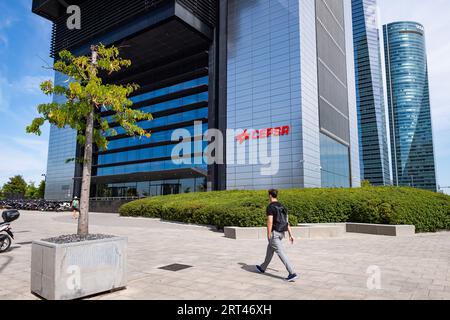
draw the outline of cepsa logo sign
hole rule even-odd
[[[245,128],[244,132],[236,136],[236,140],[241,144],[242,144],[246,141],[252,139],[252,140],[265,139],[272,137],[276,137],[285,136],[289,135],[290,131],[290,126],[285,126],[281,127],[271,128],[256,130],[249,132],[247,128],[246,130]]]

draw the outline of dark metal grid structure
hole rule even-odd
[[[33,11],[53,21],[54,23],[52,31],[51,50],[51,56],[54,57],[56,53],[64,49],[69,49],[77,46],[101,34],[106,33],[114,28],[129,22],[137,17],[163,6],[174,6],[177,4],[181,5],[204,23],[211,27],[215,27],[217,20],[217,0],[128,0],[125,2],[122,0],[91,0],[77,1],[75,4],[80,6],[82,17],[82,28],[78,30],[71,30],[67,28],[67,22],[69,15],[65,12],[64,3],[71,5],[74,1],[59,1],[55,0],[51,1],[35,0],[33,3]]]

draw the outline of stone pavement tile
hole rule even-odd
[[[249,272],[249,264],[262,262],[266,245],[264,241],[236,241],[223,238],[223,234],[212,232],[205,228],[196,228],[186,225],[162,223],[157,220],[121,218],[110,214],[92,214],[90,219],[93,232],[108,233],[129,236],[129,285],[128,290],[106,296],[110,298],[154,299],[159,297],[176,299],[177,293],[188,294],[195,291],[198,296],[206,294],[210,298],[233,299],[242,296],[247,299],[253,296],[270,296],[278,298],[296,296],[300,299],[354,299],[359,298],[420,299],[425,297],[430,289],[433,293],[431,299],[440,299],[450,292],[450,232],[400,238],[350,234],[338,239],[328,239],[299,241],[295,246],[286,246],[289,255],[301,277],[295,284],[285,284],[282,280],[286,272],[280,261],[275,258],[266,276]],[[1,271],[0,280],[9,280],[12,284],[12,290],[0,290],[0,295],[11,299],[18,296],[29,296],[30,246],[22,246],[0,257],[0,267],[8,257],[14,259]],[[24,212],[17,224],[17,230],[31,230],[20,240],[39,239],[57,234],[72,233],[77,228],[69,215],[50,213],[44,215]],[[369,275],[365,272],[370,265],[377,265],[381,268],[382,291],[367,291],[366,281]],[[193,264],[193,268],[174,273],[156,269],[171,263]],[[259,287],[262,292],[252,292],[253,287]],[[150,245],[157,242],[165,245],[159,246]],[[266,290],[272,290],[272,295],[265,294]],[[348,290],[336,290],[339,288],[352,288]],[[36,231],[36,224],[41,227]]]
[[[445,280],[444,282],[444,280],[440,280],[434,279],[432,283],[432,285],[440,286],[449,287],[450,287],[450,281]]]
[[[360,293],[356,293],[351,291],[346,292],[342,291],[341,292],[332,290],[321,289],[317,289],[312,292],[312,295],[316,297],[316,299],[321,300],[337,300],[358,299],[364,299],[365,295]]]
[[[193,278],[193,282],[195,282],[207,284],[213,283],[217,280],[216,279],[215,277],[208,277],[204,276],[206,277],[202,277],[194,279]]]
[[[442,300],[450,300],[450,292],[444,291],[440,291],[430,290],[429,296],[431,299]]]
[[[200,291],[205,291],[209,289],[210,289],[213,284],[209,284],[196,282],[192,282],[192,284],[187,288],[190,289]]]
[[[368,300],[372,301],[379,300],[389,300],[388,298],[381,296],[373,295],[369,295],[365,297],[364,300]]]
[[[178,279],[170,283],[170,286],[175,287],[185,288],[189,288],[191,286],[192,282],[192,280],[182,279]]]
[[[427,285],[419,284],[417,288],[420,289],[427,289],[435,291],[445,291],[445,287],[441,285]]]
[[[389,284],[387,284],[382,281],[381,288],[383,290],[387,292],[400,292],[402,288],[401,286],[397,286]],[[419,288],[419,285],[416,287]]]
[[[391,300],[411,300],[413,297],[413,293],[394,292],[391,292],[386,294],[386,297]]]
[[[429,300],[430,298],[430,290],[422,289],[417,289],[419,290],[415,290],[412,294],[412,299],[415,300]]]
[[[191,290],[183,292],[182,292],[175,294],[174,295],[180,299],[185,300],[195,300],[200,299],[205,296],[205,293],[200,291],[196,291]]]
[[[338,287],[334,287],[332,291],[337,293],[340,294],[346,294],[350,293],[364,296],[369,295],[367,294],[371,293],[371,290],[364,288],[348,286],[336,286]],[[332,290],[327,290],[330,291]]]

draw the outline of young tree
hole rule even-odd
[[[45,195],[45,180],[42,180],[39,185],[37,192],[37,198],[40,199],[44,199]]]
[[[150,136],[150,134],[137,125],[137,121],[152,120],[152,115],[131,108],[132,102],[127,98],[139,87],[135,84],[119,85],[109,84],[104,81],[103,76],[110,75],[132,65],[130,60],[120,58],[118,47],[106,47],[101,44],[91,47],[91,56],[75,56],[66,50],[59,53],[59,59],[55,63],[52,69],[67,76],[67,86],[54,85],[51,80],[41,83],[41,89],[47,95],[62,96],[66,98],[64,103],[53,102],[39,105],[37,110],[41,116],[33,120],[32,124],[27,129],[27,133],[41,134],[41,127],[46,121],[60,128],[68,126],[78,132],[77,140],[84,148],[83,170],[80,200],[80,215],[78,225],[78,234],[83,236],[89,234],[88,218],[93,145],[97,145],[101,149],[107,149],[108,142],[107,137],[117,135],[117,131],[113,128],[109,122],[101,117],[100,111],[114,111],[114,123],[122,127],[129,136]]]
[[[15,176],[10,178],[8,182],[3,186],[3,192],[5,197],[10,198],[23,198],[27,190],[27,184],[23,177],[21,175],[17,175]]]
[[[37,197],[38,188],[36,187],[34,182],[33,181],[29,181],[31,182],[27,185],[27,189],[25,194],[25,198],[30,199],[36,199]]]

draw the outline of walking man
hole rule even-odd
[[[289,273],[288,277],[285,280],[289,282],[295,281],[298,277],[289,261],[282,244],[286,232],[289,233],[290,242],[294,244],[295,239],[294,239],[291,227],[289,223],[287,210],[278,200],[278,190],[272,189],[269,192],[270,205],[267,208],[267,231],[269,244],[268,244],[265,262],[261,265],[256,266],[258,272],[265,273],[272,259],[275,252],[276,252]]]

